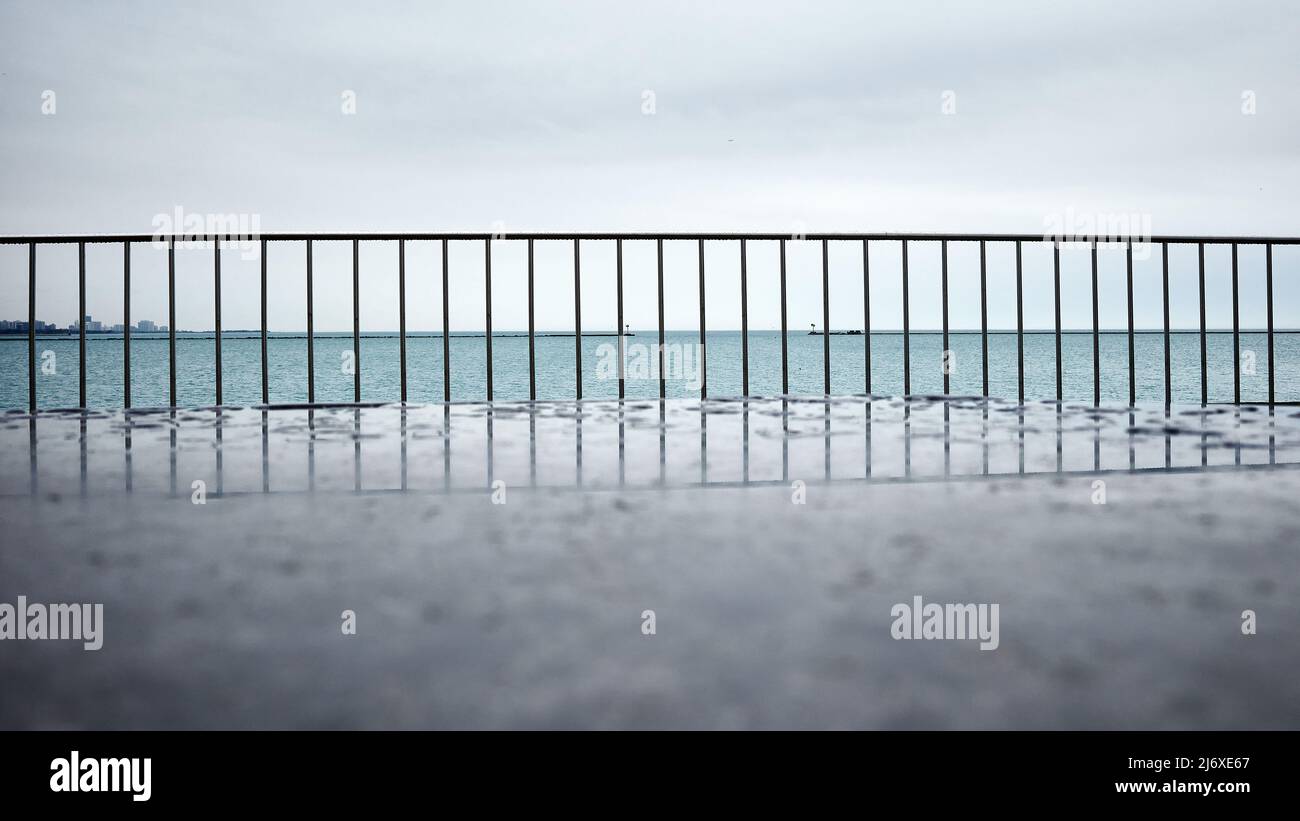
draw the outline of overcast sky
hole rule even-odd
[[[256,214],[262,230],[646,230],[1041,231],[1052,214],[1144,214],[1155,234],[1300,234],[1300,16],[1294,3],[813,3],[765,2],[703,3],[77,3],[0,1],[0,233],[151,232],[160,212]],[[396,248],[375,244],[363,249],[363,327],[396,328]],[[572,247],[538,246],[539,327],[572,326]],[[317,328],[350,329],[350,248],[317,248]],[[303,246],[285,244],[271,250],[271,329],[303,328]],[[526,328],[522,246],[502,242],[493,251],[494,324],[498,329]],[[75,248],[41,249],[40,318],[66,325],[76,315]],[[483,327],[482,243],[452,250],[452,330]],[[440,328],[437,247],[408,250],[408,320],[413,330]],[[211,252],[179,252],[178,326],[211,328]],[[613,328],[613,247],[583,246],[583,318],[587,328]],[[222,268],[225,326],[258,325],[257,262],[230,251]],[[862,327],[861,249],[832,245],[833,326]],[[718,243],[709,247],[709,323],[738,328],[737,247]],[[110,322],[121,321],[121,247],[88,250],[89,313]],[[820,248],[791,244],[791,325],[820,321]],[[165,321],[165,255],[140,245],[133,252],[133,317]],[[693,245],[668,249],[668,326],[694,328],[698,315]],[[627,247],[628,323],[645,328],[655,323],[653,246]],[[751,327],[776,327],[776,245],[750,248]],[[872,249],[873,326],[898,327],[897,243]],[[937,247],[913,251],[913,326],[937,327]],[[0,318],[26,317],[26,249],[0,248]],[[976,250],[953,248],[954,323],[978,324]],[[1026,248],[1027,323],[1051,325],[1050,255]],[[991,325],[1014,325],[1011,250],[990,247]],[[1300,252],[1277,250],[1279,325],[1300,325]],[[1086,252],[1066,261],[1066,324],[1090,324]],[[1174,254],[1175,324],[1191,324],[1196,312],[1194,248]],[[1243,322],[1262,325],[1262,254],[1243,250]],[[1122,256],[1103,258],[1103,326],[1122,324]],[[1158,259],[1140,267],[1138,325],[1158,324]],[[1224,322],[1227,251],[1209,249],[1211,323]]]

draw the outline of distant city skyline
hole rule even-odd
[[[125,329],[124,324],[119,323],[105,327],[102,322],[93,320],[93,315],[88,314],[84,318],[87,333],[122,333]],[[57,332],[61,331],[74,332],[80,331],[77,320],[64,326],[44,321],[38,318],[35,323],[37,332]],[[168,326],[164,325],[160,326],[150,320],[142,319],[130,327],[132,332],[150,333],[155,332],[168,332]],[[28,331],[29,323],[25,318],[20,320],[0,320],[0,332]]]

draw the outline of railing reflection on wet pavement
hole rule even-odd
[[[0,428],[6,462],[0,480],[3,494],[142,492],[187,495],[197,479],[210,497],[283,492],[484,492],[500,481],[511,487],[594,489],[716,487],[827,482],[910,482],[1125,472],[1189,472],[1290,467],[1299,462],[1300,414],[1259,406],[1173,407],[1111,407],[1049,401],[1022,405],[979,397],[884,398],[859,395],[845,397],[438,404],[426,406],[362,405],[171,409],[108,412],[58,411],[6,415]]]

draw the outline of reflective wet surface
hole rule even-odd
[[[0,641],[0,725],[7,727],[719,727],[1300,727],[1300,515],[1295,508],[1300,422],[1293,407],[1101,407],[960,399],[845,396],[832,398],[480,404],[18,414],[0,418],[0,601],[103,602],[104,649],[87,653],[76,641]],[[928,602],[1000,604],[1000,646],[989,652],[968,641],[905,641],[891,637],[891,608],[920,594]],[[342,611],[356,613],[356,635],[342,634]],[[654,610],[655,634],[644,634],[645,611]],[[1242,633],[1247,609],[1256,632]]]
[[[610,401],[525,403],[242,408],[5,414],[0,425],[4,461],[0,473],[0,493],[189,492],[194,480],[204,481],[207,493],[488,489],[498,479],[512,486],[597,489],[855,480],[925,480],[1006,475],[1243,467],[1300,462],[1300,414],[1291,408],[1213,406],[1209,408],[1117,407],[1048,402],[1024,405],[977,398],[851,396],[809,399]]]

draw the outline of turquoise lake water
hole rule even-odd
[[[78,341],[74,335],[37,337],[37,391],[39,408],[66,408],[78,405]],[[211,405],[215,399],[214,338],[210,333],[178,334],[176,346],[178,405]],[[261,402],[260,340],[257,333],[237,332],[222,335],[224,404],[243,405]],[[168,405],[168,347],[166,334],[132,334],[132,406],[144,407]],[[398,401],[400,397],[399,340],[395,333],[367,332],[361,340],[362,401]],[[87,338],[87,405],[96,408],[122,407],[123,345],[120,335],[92,335]],[[306,402],[307,341],[303,333],[271,334],[268,345],[271,402]],[[572,399],[575,394],[575,347],[573,337],[538,337],[536,341],[537,392],[540,400]],[[316,401],[353,401],[353,381],[343,358],[353,350],[351,333],[330,333],[315,337]],[[408,402],[441,402],[443,397],[443,341],[438,333],[408,336]],[[505,331],[493,337],[494,400],[528,399],[528,337]],[[451,335],[452,400],[486,399],[485,339],[482,335]],[[735,396],[741,393],[741,334],[737,331],[713,331],[706,338],[708,395]],[[698,331],[668,331],[665,336],[669,397],[698,397]],[[809,395],[823,394],[823,338],[796,331],[788,336],[790,393]],[[616,337],[583,336],[583,393],[586,398],[617,397]],[[750,395],[775,395],[781,392],[780,332],[755,330],[749,334]],[[0,337],[0,407],[25,410],[28,402],[27,337]],[[1092,401],[1093,389],[1091,333],[1066,333],[1061,337],[1065,399]],[[1055,398],[1055,341],[1053,333],[1025,333],[1025,398]],[[1175,331],[1171,338],[1173,399],[1180,403],[1200,403],[1200,335]],[[1139,332],[1135,338],[1138,402],[1164,401],[1164,344],[1161,332]],[[831,336],[832,394],[858,393],[865,390],[864,336]],[[912,393],[942,393],[942,337],[933,331],[911,333]],[[872,333],[872,390],[879,394],[902,394],[902,333]],[[1103,332],[1100,338],[1103,402],[1128,402],[1127,333]],[[949,345],[955,356],[950,393],[972,395],[982,393],[981,342],[979,332],[952,333]],[[1016,333],[989,332],[989,394],[1014,400],[1017,392]],[[628,344],[627,397],[658,397],[658,376],[639,366],[653,360],[657,331],[635,331]],[[1232,333],[1213,332],[1207,338],[1209,401],[1233,401]],[[1293,333],[1276,333],[1276,400],[1300,401],[1300,335]],[[1267,401],[1268,348],[1264,332],[1242,332],[1241,349],[1254,355],[1255,374],[1242,373],[1242,400]]]

